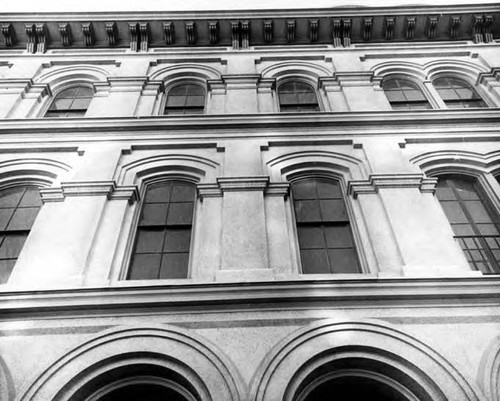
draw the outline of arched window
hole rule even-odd
[[[278,93],[280,109],[281,112],[301,112],[318,111],[320,110],[315,89],[310,85],[302,82],[294,81],[289,81],[282,84],[278,88]]]
[[[0,283],[6,283],[19,256],[20,252],[29,233],[42,204],[38,188],[31,186],[20,186],[0,191]]]
[[[164,111],[164,115],[179,114],[203,114],[205,106],[205,89],[200,85],[188,83],[190,84],[181,84],[173,87],[168,90]]]
[[[339,182],[332,179],[315,178],[300,180],[292,183],[291,187],[296,220],[303,273],[311,274],[332,273],[359,273],[360,270],[349,220]]]
[[[195,198],[195,185],[190,183],[181,181],[167,181],[151,185],[147,187],[138,227],[134,252],[130,269],[127,279],[162,279],[187,278],[194,202]]]
[[[407,110],[430,109],[432,108],[419,86],[409,80],[397,78],[393,78],[383,81],[383,89],[391,105],[394,110]]]
[[[471,85],[462,79],[451,77],[442,77],[434,80],[433,84],[442,99],[448,108],[478,108],[489,107],[487,105]]]
[[[63,90],[56,95],[45,115],[45,117],[81,117],[85,116],[88,107],[93,97],[93,89],[86,86],[75,86]]]
[[[500,247],[499,218],[483,194],[476,178],[456,175],[439,176],[436,191],[436,196],[442,206],[457,239],[472,269],[487,273],[500,273]]]

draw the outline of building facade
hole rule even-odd
[[[0,220],[0,401],[130,401],[139,399],[193,401],[305,401],[335,399],[406,401],[500,400],[500,14],[500,4],[493,5],[208,12],[0,14]]]

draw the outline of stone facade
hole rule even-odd
[[[439,176],[471,176],[495,223],[500,215],[500,154],[498,148],[500,113],[500,5],[483,6],[429,7],[360,10],[356,9],[181,14],[119,13],[112,22],[108,14],[0,15],[4,40],[0,45],[0,191],[26,184],[39,187],[43,204],[7,281],[0,286],[0,401],[101,400],[131,386],[163,387],[183,400],[244,401],[312,400],[319,387],[341,392],[354,379],[371,391],[379,386],[390,400],[500,400],[500,272],[494,259],[488,273],[471,267],[435,194]],[[138,225],[148,185],[172,180],[192,183],[196,188],[187,278],[128,280]],[[341,188],[360,272],[307,274],[303,265],[290,183],[313,177],[335,180]],[[47,113],[57,95],[76,84],[92,88],[93,96],[83,118],[50,118]],[[463,80],[473,87],[487,107],[450,109],[433,83],[442,76]],[[164,114],[169,90],[187,82],[201,86],[206,94],[203,114]],[[409,80],[419,87],[430,107],[425,110],[394,110],[383,86],[390,79]],[[314,88],[319,111],[284,113],[277,93],[286,82],[299,82]]]

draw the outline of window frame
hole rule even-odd
[[[131,283],[139,281],[155,283],[167,280],[182,283],[192,280],[192,272],[193,254],[196,224],[196,213],[198,201],[198,194],[196,186],[198,182],[188,177],[175,175],[164,178],[151,180],[143,183],[140,193],[140,201],[136,203],[136,207],[133,213],[133,220],[130,231],[128,242],[126,257],[123,264],[122,272],[117,279],[121,283]],[[194,189],[193,205],[190,236],[190,241],[188,253],[188,261],[186,271],[186,277],[182,278],[129,278],[132,270],[132,266],[136,253],[136,249],[139,235],[140,223],[147,193],[149,188],[169,182],[179,182],[192,185]],[[159,269],[159,275],[161,270],[161,263]],[[166,223],[164,229],[166,230]]]
[[[165,85],[163,100],[160,104],[159,115],[167,117],[172,116],[188,116],[205,115],[207,110],[208,102],[208,93],[207,86],[206,82],[195,79],[184,79],[171,81],[168,85]],[[165,113],[166,108],[170,91],[175,88],[184,85],[192,85],[200,87],[204,92],[204,103],[201,113],[173,113],[171,114]]]
[[[479,110],[497,107],[486,93],[486,91],[482,88],[480,84],[472,83],[470,78],[459,74],[453,73],[440,73],[430,77],[430,82],[435,93],[438,98],[441,109],[450,110],[467,110],[471,109],[475,110]],[[434,81],[438,80],[439,79],[447,78],[456,79],[464,82],[473,90],[474,90],[479,97],[485,105],[484,107],[453,108],[448,107],[446,102],[439,93],[438,88],[434,85]],[[460,101],[464,101],[461,98]]]
[[[432,95],[428,91],[423,82],[420,81],[408,76],[400,75],[389,75],[384,77],[382,82],[381,87],[385,94],[388,101],[391,106],[391,111],[407,111],[412,112],[418,110],[431,110],[436,109],[436,105]],[[406,109],[400,108],[402,109],[394,109],[390,100],[386,93],[384,86],[385,83],[392,80],[406,81],[414,85],[419,89],[426,101],[430,108],[424,109],[412,109],[410,108]],[[405,102],[401,102],[405,104]]]
[[[325,111],[325,109],[321,99],[320,93],[316,84],[307,79],[300,77],[289,77],[279,81],[276,86],[276,97],[277,107],[278,113],[282,114],[303,113],[317,113]],[[291,83],[298,83],[310,86],[311,87],[316,98],[316,102],[318,110],[292,111],[283,111],[281,106],[280,97],[280,91],[281,87]]]
[[[302,174],[294,175],[287,177],[290,185],[289,195],[287,199],[289,203],[288,211],[290,220],[292,225],[293,234],[292,241],[292,250],[295,256],[295,262],[300,276],[309,278],[321,276],[327,278],[344,276],[353,277],[359,277],[360,274],[369,274],[367,267],[367,263],[362,245],[363,240],[359,232],[360,227],[357,226],[354,216],[354,211],[349,198],[347,194],[345,181],[343,177],[336,174],[328,174],[322,173]],[[298,229],[299,225],[297,219],[292,191],[292,185],[297,182],[307,180],[315,180],[313,179],[336,181],[340,189],[349,225],[352,243],[357,263],[358,272],[333,273],[334,272],[310,273],[304,272],[302,261]],[[367,248],[365,251],[369,251]]]
[[[41,118],[53,118],[57,119],[76,118],[85,118],[88,110],[95,96],[95,92],[92,83],[86,82],[81,82],[77,81],[75,82],[67,83],[57,88],[57,90],[54,90],[50,99],[47,103],[47,105],[40,115]],[[52,105],[57,98],[61,93],[65,91],[74,88],[78,87],[82,87],[89,88],[93,94],[83,116],[66,116],[64,117],[52,116],[46,115],[51,111],[50,109]]]

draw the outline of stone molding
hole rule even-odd
[[[201,200],[208,197],[222,197],[225,192],[263,191],[266,196],[279,196],[286,197],[289,192],[289,184],[285,182],[269,182],[269,176],[243,176],[241,177],[221,177],[217,178],[216,183],[205,183],[197,184],[198,195]]]
[[[329,82],[337,82],[342,87],[357,86],[355,87],[364,86],[373,86],[380,87],[383,77],[375,76],[372,71],[349,71],[345,72],[334,72],[333,79]]]
[[[105,196],[110,200],[126,200],[131,204],[139,199],[139,192],[137,186],[132,185],[128,186],[117,186],[114,181],[75,181],[73,182],[62,182],[60,187],[42,188],[40,189],[40,193],[43,203],[64,201],[65,197],[86,196]]]
[[[231,75],[222,75],[221,79],[213,79],[207,80],[208,90],[215,94],[225,94],[228,88],[231,89],[256,89],[260,92],[268,92],[274,89],[276,84],[276,78],[264,78],[259,74],[233,74]]]
[[[434,193],[437,180],[436,178],[429,178],[419,173],[410,173],[408,174],[372,174],[368,180],[352,180],[348,182],[348,194],[356,198],[361,194],[377,194],[380,188],[417,188],[423,193]]]

